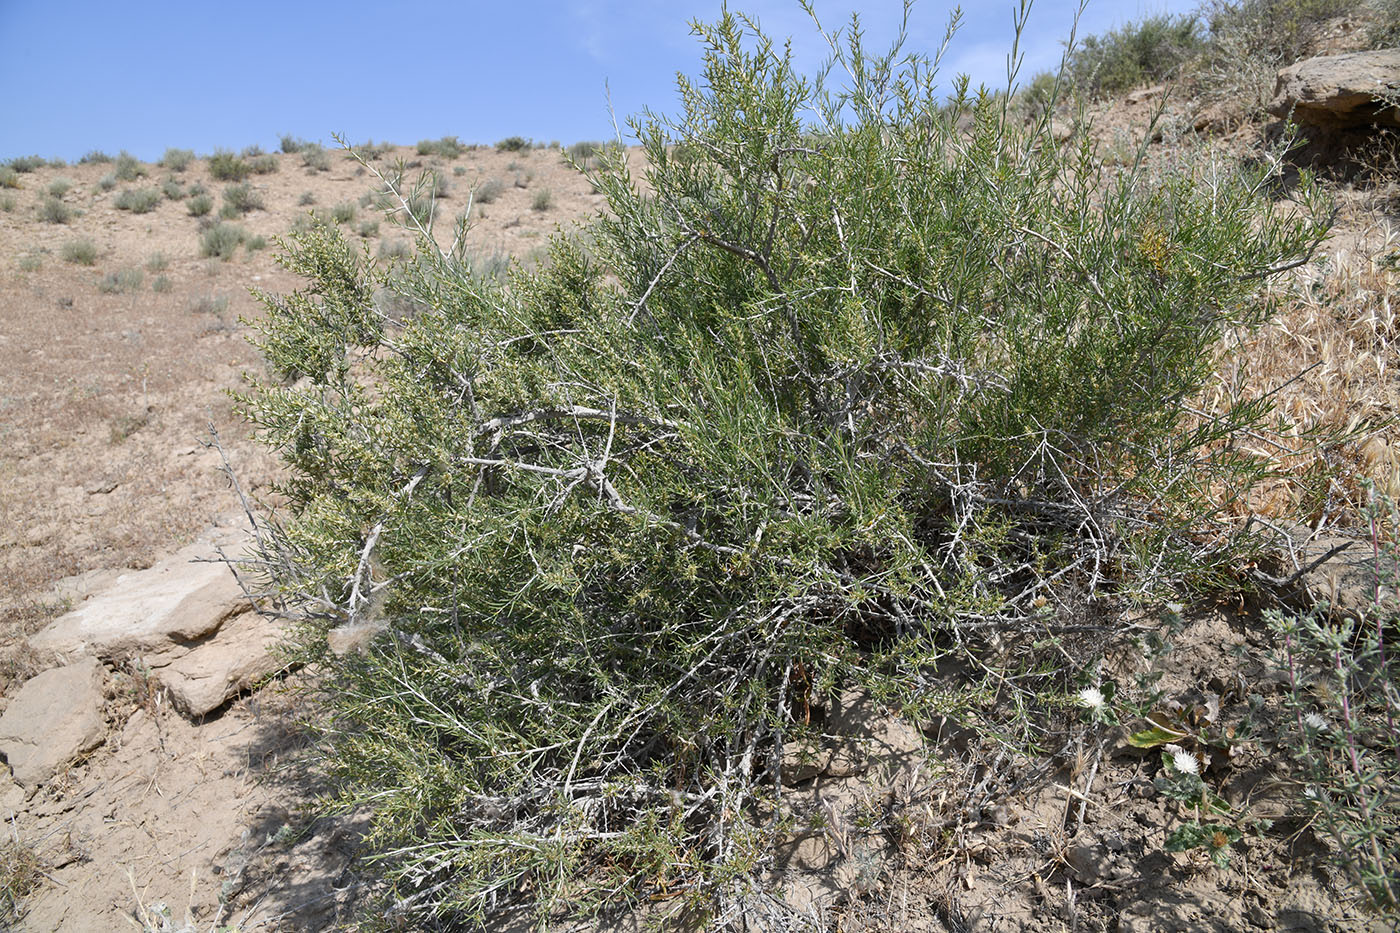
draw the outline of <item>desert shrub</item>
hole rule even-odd
[[[541,212],[549,210],[553,205],[553,197],[550,189],[544,188],[536,192],[532,199],[531,205],[533,210]]]
[[[112,203],[117,209],[139,214],[151,212],[163,201],[162,191],[152,188],[144,189],[126,189],[119,193]]]
[[[234,213],[239,215],[248,213],[252,211],[265,209],[265,202],[261,193],[246,182],[227,186],[223,193],[224,205]]]
[[[17,207],[18,203],[14,196],[8,194],[0,195],[0,211],[7,213],[12,213]]]
[[[143,271],[137,268],[128,267],[104,274],[97,283],[98,290],[103,293],[110,294],[119,294],[139,290],[144,280]]]
[[[365,220],[359,224],[357,231],[362,238],[368,238],[378,236],[379,232],[379,221]]]
[[[332,220],[336,223],[341,224],[352,223],[356,215],[356,205],[352,202],[341,202],[332,207]]]
[[[272,174],[278,171],[279,165],[277,157],[271,154],[264,154],[255,157],[249,160],[249,166],[252,173],[260,175]]]
[[[19,173],[14,169],[7,165],[0,165],[0,188],[20,188]]]
[[[1368,30],[1368,38],[1373,48],[1384,48],[1400,46],[1400,0],[1371,0],[1370,5],[1374,13],[1373,21]]]
[[[1091,95],[1114,94],[1145,84],[1162,80],[1172,75],[1203,46],[1203,31],[1199,19],[1192,15],[1175,16],[1162,14],[1131,23],[1102,35],[1087,37],[1071,54],[1068,63],[1069,77],[1078,89]]]
[[[264,536],[279,605],[299,612],[301,656],[325,666],[324,761],[340,807],[367,810],[403,923],[452,927],[529,900],[540,910],[621,905],[685,890],[695,907],[742,913],[782,831],[783,749],[814,738],[820,716],[850,684],[917,713],[939,702],[929,673],[949,651],[984,669],[1016,654],[1021,675],[990,681],[1026,700],[1069,688],[1084,615],[1180,586],[1206,587],[1230,575],[1251,546],[1226,508],[1267,467],[1222,440],[1265,416],[1267,404],[1229,405],[1214,419],[1184,405],[1213,377],[1225,334],[1262,324],[1275,308],[1269,272],[1304,261],[1325,234],[1323,199],[1305,177],[1286,202],[1270,199],[1272,160],[1244,166],[1189,160],[1168,176],[1104,169],[1089,143],[1056,146],[1045,125],[1006,119],[998,97],[947,97],[923,56],[865,54],[857,34],[832,46],[857,93],[801,78],[782,47],[752,36],[727,12],[718,25],[697,26],[705,47],[702,79],[682,82],[682,113],[634,121],[648,167],[645,192],[626,175],[619,152],[591,181],[608,201],[584,239],[556,236],[546,262],[499,282],[424,238],[403,262],[367,264],[336,227],[317,225],[290,239],[283,262],[310,287],[265,300],[257,343],[275,377],[255,385],[241,407],[289,469],[282,518]],[[392,331],[374,298],[381,286],[402,295],[417,311]],[[326,647],[330,629],[367,647],[336,658]],[[1014,720],[1024,741],[1043,735],[1038,715]],[[807,118],[834,129],[813,141]]]
[[[192,302],[190,306],[191,313],[200,314],[221,315],[228,309],[230,301],[228,295],[207,294],[199,297]]]
[[[161,193],[169,200],[181,200],[186,196],[186,192],[178,180],[172,177],[164,180],[161,186]]]
[[[298,203],[299,206],[308,206],[316,204],[316,198],[314,193],[310,191],[305,191],[299,196]]]
[[[169,277],[164,275],[160,275],[152,282],[152,290],[157,293],[167,293],[173,289],[173,283]]]
[[[422,140],[417,143],[416,150],[418,155],[423,156],[435,155],[447,159],[456,159],[468,148],[462,144],[456,136],[445,136],[436,140]]]
[[[331,168],[330,154],[318,144],[312,144],[303,148],[301,153],[303,166],[310,172],[328,172]]]
[[[162,252],[158,251],[149,256],[144,266],[148,272],[155,273],[159,273],[165,271],[169,266],[168,258]]]
[[[202,217],[210,213],[214,205],[214,201],[212,197],[206,194],[198,194],[190,198],[187,203],[187,209],[190,216],[197,217]]]
[[[400,239],[382,240],[375,254],[379,260],[388,261],[401,261],[412,257],[412,248],[408,242]]]
[[[122,150],[115,160],[114,173],[119,181],[131,181],[143,177],[147,174],[147,169],[141,162],[128,152]]]
[[[1247,116],[1259,114],[1272,96],[1277,71],[1304,56],[1317,36],[1319,24],[1332,17],[1356,8],[1356,0],[1207,0],[1201,8],[1209,29],[1208,41],[1190,69],[1196,94],[1204,100],[1224,102],[1229,108]]]
[[[119,182],[115,173],[107,173],[100,178],[98,184],[99,189],[104,192],[109,191],[116,187]]]
[[[234,224],[219,222],[211,226],[202,233],[200,239],[200,254],[204,257],[217,257],[226,261],[230,260],[236,252],[238,247],[244,243],[248,235],[244,228]]]
[[[23,920],[23,901],[42,881],[44,865],[35,847],[15,836],[0,842],[0,924],[8,925]]]
[[[59,199],[51,197],[46,197],[41,204],[38,211],[39,218],[47,223],[67,224],[75,217],[75,210]]]
[[[70,179],[65,177],[61,177],[53,180],[47,187],[47,192],[51,197],[62,198],[72,187],[74,182]]]
[[[43,260],[41,256],[36,253],[32,253],[20,258],[17,264],[19,271],[24,272],[35,272],[42,268],[43,264]]]
[[[104,164],[113,162],[113,157],[101,150],[92,150],[79,159],[79,164]]]
[[[10,158],[3,164],[15,172],[20,173],[31,173],[47,164],[45,158],[35,155]]]
[[[491,178],[478,185],[473,192],[473,198],[477,203],[488,204],[495,202],[505,190],[505,184],[499,179]]]
[[[245,248],[248,253],[256,252],[266,248],[267,244],[267,238],[261,235],[253,235],[248,238],[245,243]]]
[[[1394,632],[1397,616],[1394,600],[1385,598],[1400,584],[1400,554],[1393,535],[1400,529],[1400,514],[1393,500],[1370,487],[1366,515],[1373,536],[1375,604],[1363,615],[1331,618],[1326,605],[1299,616],[1276,611],[1266,614],[1279,641],[1278,668],[1285,674],[1295,727],[1287,746],[1307,789],[1302,797],[1317,832],[1332,841],[1332,854],[1378,910],[1393,913],[1400,905],[1400,745],[1400,659],[1387,644],[1387,631]]]
[[[175,172],[183,172],[195,161],[195,153],[191,149],[167,148],[158,164],[163,168]]]
[[[501,140],[495,144],[498,151],[517,152],[528,150],[530,147],[530,141],[520,136],[512,136]]]
[[[597,158],[604,152],[605,147],[602,142],[594,141],[580,141],[569,146],[564,152],[564,157],[566,161],[580,168],[587,169],[595,167]]]
[[[61,249],[61,255],[64,261],[78,265],[91,266],[95,264],[99,250],[91,239],[84,237],[80,237],[66,242]]]
[[[248,162],[229,150],[217,150],[208,160],[209,175],[216,180],[221,181],[241,182],[248,177],[252,170]]]
[[[300,152],[311,144],[306,140],[291,134],[285,134],[280,137],[280,151],[285,154],[295,154]]]

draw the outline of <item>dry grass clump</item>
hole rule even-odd
[[[1280,439],[1254,438],[1243,445],[1277,469],[1279,476],[1260,486],[1246,508],[1266,518],[1298,517],[1313,523],[1350,522],[1366,502],[1360,481],[1370,478],[1386,495],[1400,494],[1400,427],[1393,423],[1400,411],[1400,389],[1394,377],[1400,370],[1400,305],[1393,296],[1400,295],[1400,232],[1383,221],[1363,239],[1375,248],[1338,250],[1326,262],[1299,270],[1300,296],[1269,325],[1243,338],[1226,358],[1217,385],[1207,391],[1206,406],[1212,409],[1231,396],[1258,397],[1270,389],[1282,430]]]
[[[16,834],[0,844],[0,924],[7,928],[9,924],[19,920],[22,915],[22,900],[37,886],[41,873],[41,861],[33,847],[20,841]]]

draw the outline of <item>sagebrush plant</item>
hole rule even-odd
[[[211,177],[216,180],[221,181],[241,182],[252,172],[252,168],[247,161],[231,151],[223,150],[218,150],[208,159],[208,169]]]
[[[1295,732],[1285,744],[1302,770],[1303,796],[1316,818],[1314,824],[1332,843],[1332,853],[1378,909],[1393,912],[1400,907],[1400,654],[1396,653],[1397,594],[1400,590],[1400,550],[1395,537],[1400,528],[1400,513],[1393,498],[1368,485],[1369,500],[1364,513],[1370,530],[1373,594],[1371,610],[1363,616],[1333,614],[1325,604],[1304,615],[1271,612],[1268,617],[1281,643],[1279,663],[1288,676]]]
[[[191,149],[167,148],[158,164],[162,167],[173,172],[184,172],[195,160],[195,153]]]
[[[1203,44],[1203,28],[1195,15],[1162,15],[1148,17],[1097,36],[1087,37],[1071,58],[1069,76],[1078,89],[1091,95],[1114,94],[1173,76],[1181,66],[1198,52]]]
[[[281,521],[260,528],[269,595],[298,620],[301,657],[327,667],[322,762],[336,789],[332,804],[374,812],[370,843],[395,887],[396,914],[419,926],[468,922],[526,900],[540,912],[600,908],[681,892],[717,926],[773,914],[757,883],[784,828],[782,747],[811,731],[836,691],[856,684],[911,713],[936,700],[928,672],[950,651],[1033,697],[1066,687],[1075,672],[1036,659],[1109,625],[1098,613],[1125,601],[1228,580],[1252,542],[1222,508],[1269,467],[1224,439],[1263,420],[1268,404],[1225,405],[1216,419],[1186,410],[1216,367],[1222,334],[1265,322],[1274,310],[1273,273],[1304,263],[1326,231],[1323,199],[1306,176],[1285,201],[1272,198],[1276,158],[1245,166],[1201,160],[1155,178],[1138,163],[1105,169],[1087,137],[1057,146],[1047,123],[1008,117],[1006,95],[944,97],[932,59],[902,50],[868,53],[856,27],[828,37],[843,89],[807,77],[746,18],[728,13],[697,30],[706,52],[701,80],[680,79],[681,117],[644,114],[629,123],[645,151],[645,185],[619,145],[588,178],[608,203],[583,238],[556,236],[547,261],[499,282],[464,248],[466,220],[444,250],[421,224],[415,256],[384,266],[323,222],[289,238],[282,263],[310,283],[292,295],[264,295],[257,342],[275,377],[254,380],[240,407],[290,469]],[[416,224],[399,177],[368,165],[389,187],[405,225]],[[383,289],[402,295],[414,313],[392,321],[375,297]],[[997,661],[1013,643],[1027,666],[1011,681]],[[1045,717],[1020,717],[1020,739],[1043,737]],[[365,645],[336,658],[327,641]]]
[[[86,237],[81,237],[66,242],[61,249],[62,258],[67,262],[79,265],[90,266],[95,264],[98,254],[98,248],[92,240]]]
[[[117,209],[139,214],[151,212],[159,206],[163,199],[163,195],[160,190],[153,188],[145,189],[123,189],[114,200],[113,204]]]

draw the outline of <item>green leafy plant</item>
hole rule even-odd
[[[356,215],[356,208],[354,202],[342,202],[335,205],[332,209],[332,220],[336,223],[344,224],[353,222]]]
[[[310,172],[328,172],[332,168],[329,154],[320,144],[311,144],[304,147],[301,151],[303,166]]]
[[[681,80],[678,116],[643,115],[630,124],[645,151],[643,179],[612,149],[588,180],[608,201],[582,238],[554,237],[547,261],[500,279],[482,272],[460,234],[443,248],[423,230],[411,257],[372,262],[333,225],[313,222],[290,238],[282,263],[309,286],[264,300],[257,341],[272,374],[254,382],[240,407],[288,466],[280,522],[266,526],[258,568],[272,568],[272,595],[299,620],[299,657],[324,668],[322,743],[335,806],[373,811],[371,838],[407,923],[465,924],[524,900],[540,911],[605,908],[681,891],[697,909],[735,910],[757,902],[764,861],[781,832],[782,750],[849,684],[912,710],[932,701],[928,672],[950,651],[985,669],[998,664],[991,643],[1047,652],[1034,689],[1072,677],[1059,660],[1080,628],[1044,607],[1149,597],[1226,580],[1254,544],[1223,509],[1270,468],[1224,440],[1267,415],[1267,403],[1225,404],[1215,417],[1186,408],[1214,373],[1223,335],[1267,322],[1274,308],[1273,273],[1305,262],[1326,232],[1326,204],[1308,178],[1276,200],[1277,154],[1252,165],[1188,160],[1168,175],[1102,165],[1089,141],[1059,146],[1045,123],[1008,118],[1009,98],[938,86],[934,63],[913,52],[867,53],[857,29],[828,39],[844,88],[798,75],[788,52],[728,13],[696,30],[706,50],[701,78]],[[367,163],[403,208],[414,192]],[[388,328],[386,291],[414,312]]]
[[[204,231],[200,239],[200,255],[206,257],[217,257],[225,261],[231,260],[239,246],[243,245],[248,236],[247,231],[241,226],[223,222],[218,222]]]
[[[0,165],[0,188],[4,188],[13,189],[21,187],[19,177],[19,173],[12,167],[8,165]]]
[[[306,140],[291,134],[283,134],[280,138],[280,151],[285,154],[295,154],[300,152],[312,144]]]
[[[253,174],[262,175],[272,174],[278,171],[280,162],[277,157],[271,154],[262,154],[249,159],[249,168]]]
[[[208,159],[208,167],[210,175],[213,179],[220,181],[241,182],[251,174],[252,169],[248,162],[233,152],[226,150],[218,150]]]
[[[128,152],[122,151],[115,160],[114,173],[119,181],[132,181],[145,176],[147,172],[145,165]]]
[[[532,199],[531,206],[534,211],[541,212],[549,210],[553,205],[553,197],[550,189],[545,188],[536,191]]]
[[[245,214],[255,210],[265,210],[265,202],[261,192],[246,183],[241,183],[228,186],[223,191],[224,204],[234,216]]]
[[[158,164],[169,171],[180,173],[186,171],[195,159],[195,153],[191,149],[167,148]]]
[[[125,189],[114,199],[113,204],[117,209],[139,214],[143,214],[155,210],[163,200],[162,192],[153,188],[146,189]]]
[[[91,266],[95,264],[98,254],[98,250],[95,244],[91,239],[84,237],[66,241],[61,250],[61,255],[64,261],[78,265]]]
[[[1306,614],[1291,615],[1276,611],[1267,615],[1282,645],[1277,663],[1287,674],[1296,732],[1285,744],[1302,771],[1303,797],[1316,819],[1315,824],[1334,844],[1333,854],[1377,908],[1391,912],[1400,906],[1400,730],[1400,658],[1393,645],[1397,614],[1394,598],[1400,579],[1400,550],[1394,536],[1400,524],[1395,501],[1368,485],[1367,520],[1371,534],[1375,595],[1373,609],[1362,617],[1332,613],[1325,604]]]
[[[114,160],[110,155],[103,151],[99,150],[91,150],[78,160],[80,164],[101,164],[110,163]]]
[[[520,152],[530,149],[530,141],[520,136],[512,136],[501,140],[496,143],[496,147],[498,151],[511,152]]]
[[[68,224],[75,216],[74,209],[60,200],[51,196],[45,198],[40,205],[38,213],[41,220],[49,223]]]
[[[61,198],[65,195],[72,189],[73,183],[71,179],[65,177],[61,177],[53,180],[46,189],[48,194],[53,197]]]
[[[97,284],[98,290],[105,294],[119,294],[139,290],[145,280],[141,269],[128,267],[114,272],[107,273],[100,278]]]
[[[162,183],[161,190],[162,194],[169,200],[182,200],[186,195],[186,191],[177,179],[172,178],[168,178]]]
[[[206,194],[199,194],[190,198],[187,203],[187,210],[190,216],[197,217],[202,217],[210,213],[213,209],[214,201],[212,197]]]
[[[17,173],[31,173],[45,166],[48,162],[43,158],[36,155],[11,158],[2,164]]]
[[[1119,93],[1142,84],[1159,81],[1170,76],[1203,46],[1201,22],[1195,15],[1172,16],[1164,14],[1149,17],[1098,36],[1090,36],[1069,56],[1067,72],[1073,83],[1083,92],[1094,95]]]

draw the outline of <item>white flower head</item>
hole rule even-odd
[[[1102,691],[1095,687],[1087,687],[1078,692],[1078,700],[1081,705],[1089,709],[1096,711],[1101,710],[1105,705],[1106,699]]]
[[[1165,745],[1165,749],[1171,756],[1171,767],[1177,772],[1182,774],[1199,775],[1201,764],[1199,759],[1193,754],[1174,744]]]
[[[1326,731],[1328,727],[1327,721],[1318,713],[1313,712],[1307,714],[1304,718],[1305,725],[1319,732]]]

